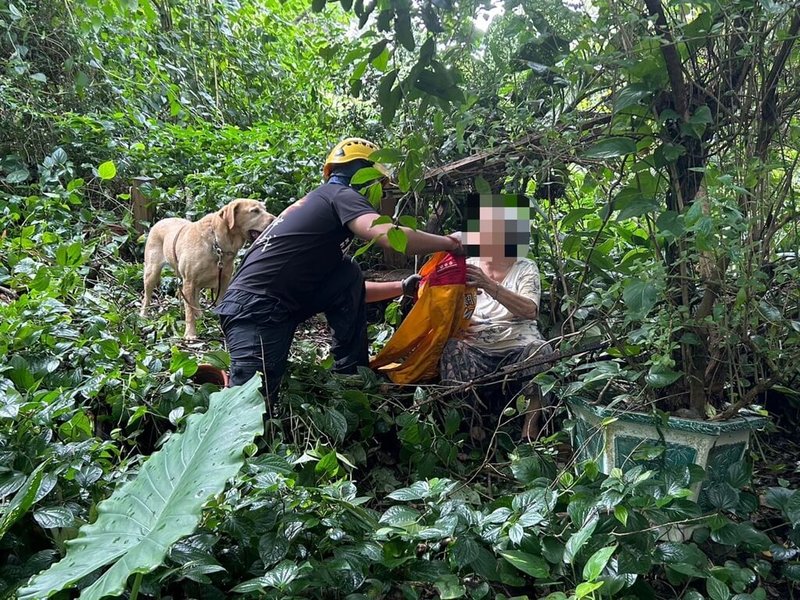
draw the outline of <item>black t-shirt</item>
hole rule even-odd
[[[278,299],[289,310],[298,310],[308,302],[315,290],[343,259],[342,245],[353,237],[346,223],[362,215],[376,212],[366,198],[347,185],[328,183],[317,188],[285,209],[258,238],[246,254],[229,288]]]

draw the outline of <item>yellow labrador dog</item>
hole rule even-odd
[[[233,272],[234,258],[247,240],[254,241],[275,218],[259,201],[247,199],[235,199],[216,212],[208,215],[196,222],[180,218],[169,218],[159,221],[151,228],[146,241],[144,260],[144,294],[140,314],[145,317],[152,293],[159,284],[163,266],[168,263],[182,281],[182,294],[185,306],[185,316],[186,324],[184,338],[196,338],[196,318],[200,316],[199,299],[201,289],[211,289],[217,301],[222,297],[230,282]]]

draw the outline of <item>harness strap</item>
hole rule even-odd
[[[212,292],[212,304],[216,304],[219,298],[219,295],[221,291],[221,286],[223,267],[223,257],[227,255],[231,256],[235,256],[235,253],[230,251],[225,252],[220,245],[215,231],[214,233],[213,250],[217,257],[218,277],[216,295]]]

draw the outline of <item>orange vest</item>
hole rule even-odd
[[[438,364],[445,343],[450,339],[459,336],[469,323],[475,307],[477,289],[466,286],[466,258],[445,252],[435,253],[418,272],[422,277],[418,292],[418,300],[384,348],[370,363],[371,367],[387,374],[392,381],[399,384],[416,383],[434,379],[438,374]]]

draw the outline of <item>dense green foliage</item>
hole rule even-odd
[[[800,9],[792,2],[604,2],[569,9],[560,2],[509,1],[482,33],[482,2],[200,0],[0,0],[0,582],[0,597],[14,597],[19,589],[103,524],[102,500],[127,506],[147,501],[138,476],[153,472],[206,415],[213,386],[191,381],[199,362],[227,364],[216,323],[207,315],[201,326],[202,348],[182,346],[174,277],[164,277],[159,314],[143,321],[134,312],[141,295],[141,244],[129,211],[129,181],[139,174],[155,178],[145,190],[162,216],[203,214],[238,196],[259,197],[276,213],[319,181],[323,154],[343,135],[360,135],[380,141],[396,168],[403,215],[459,227],[459,193],[466,189],[524,191],[534,200],[532,253],[544,274],[543,330],[566,348],[601,338],[611,344],[601,358],[564,360],[537,380],[557,401],[577,393],[624,406],[660,410],[688,407],[702,415],[764,402],[767,392],[787,403],[797,399],[800,335],[797,206]],[[800,493],[787,486],[753,489],[749,462],[716,474],[703,507],[687,499],[704,474],[694,467],[671,468],[645,447],[642,465],[601,475],[595,462],[575,464],[561,453],[571,423],[557,407],[558,432],[532,445],[515,443],[524,399],[512,403],[496,425],[478,409],[428,387],[394,390],[366,371],[351,379],[331,376],[323,344],[303,340],[295,345],[285,420],[270,419],[257,447],[226,437],[244,464],[166,546],[142,563],[128,565],[117,580],[132,597],[417,598],[761,598],[784,593],[800,580]],[[428,168],[486,152],[439,187],[423,178]],[[377,346],[389,334],[399,312],[395,304],[372,330]],[[98,570],[73,583],[58,577],[51,590],[73,584],[85,590],[103,578]],[[483,443],[473,436],[481,421],[490,427]],[[368,251],[361,258],[376,265],[381,259]]]
[[[227,481],[239,471],[244,461],[241,450],[263,431],[262,417],[265,411],[263,399],[258,392],[260,381],[254,378],[245,385],[211,395],[209,409],[202,415],[194,414],[187,418],[185,432],[174,435],[142,467],[135,479],[117,488],[110,498],[97,506],[98,518],[94,523],[82,528],[79,537],[70,541],[67,557],[32,580],[28,586],[20,590],[20,598],[40,598],[70,586],[103,566],[115,563],[83,593],[81,597],[98,599],[123,593],[130,574],[149,572],[162,564],[170,547],[181,538],[192,533],[199,523],[202,508],[209,498],[222,492]]]

